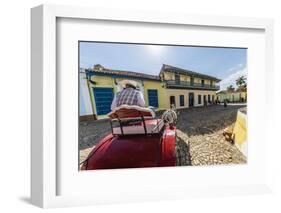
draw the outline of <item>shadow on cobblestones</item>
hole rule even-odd
[[[92,148],[101,140],[109,134],[111,133],[111,130],[110,123],[109,119],[103,119],[101,120],[81,122],[80,121],[79,132],[79,150],[82,150]],[[156,118],[161,118],[163,111],[161,111],[156,113]]]
[[[196,135],[209,134],[226,127],[230,125],[235,121],[236,117],[237,110],[243,106],[228,106],[226,109],[222,106],[210,106],[206,108],[199,107],[177,110],[178,116],[177,128],[184,132],[189,136]],[[87,149],[92,147],[96,145],[97,143],[111,132],[110,123],[108,119],[104,119],[96,121],[88,122],[80,122],[79,137],[79,150]],[[157,112],[157,117],[161,117],[163,111]]]
[[[176,143],[176,165],[179,166],[189,166],[191,165],[191,161],[190,150],[188,142],[183,140],[182,139],[178,137]]]
[[[234,125],[236,118],[238,109],[246,106],[242,106],[236,105],[234,106],[228,106],[226,109],[222,106],[210,106],[206,108],[192,108],[178,111],[177,134],[187,142],[188,140],[188,149],[191,165],[196,166],[210,165],[227,164],[237,164],[246,163],[247,161],[246,157],[240,152],[234,144],[227,142],[223,136],[223,129],[232,125]],[[180,153],[185,152],[186,148],[181,148]]]
[[[104,120],[100,120],[88,122],[80,122],[79,137],[79,150],[82,150],[90,148],[94,146],[101,140],[106,136],[111,133],[111,129],[109,120],[107,119],[102,119]]]
[[[176,162],[178,166],[191,165],[209,165],[235,163],[245,163],[247,158],[234,146],[225,141],[222,135],[222,130],[227,127],[233,124],[236,120],[237,110],[246,106],[238,105],[225,107],[218,105],[214,105],[214,106],[190,108],[186,109],[178,110],[177,135],[178,135],[176,147],[176,156],[177,160]],[[80,161],[83,161],[98,142],[111,133],[110,121],[107,118],[102,120],[87,122],[80,122],[79,139]],[[157,117],[161,117],[163,111],[157,112]]]
[[[178,119],[177,128],[184,132],[189,136],[209,134],[214,133],[214,132],[225,128],[230,125],[234,123],[236,118],[237,112],[238,109],[245,106],[229,106],[225,108],[219,105],[215,105],[213,106],[209,106],[205,108],[201,107],[191,108],[186,109],[177,111],[178,115]]]

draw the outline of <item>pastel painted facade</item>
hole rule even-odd
[[[246,102],[247,100],[247,92],[245,91],[221,91],[217,93],[218,100],[221,102],[225,102],[223,101],[228,100],[230,102]]]
[[[183,89],[166,89],[167,94],[166,105],[168,109],[171,103],[171,97],[174,97],[175,99],[175,105],[177,109],[184,108],[192,107],[193,106],[197,107],[198,106],[203,106],[204,104],[204,96],[207,103],[208,104],[209,104],[213,103],[216,99],[216,92],[214,91],[195,90]],[[192,105],[192,101],[190,97],[191,94],[193,94],[193,103]],[[209,101],[208,103],[208,99],[209,97]]]
[[[166,105],[168,109],[172,104],[176,106],[176,108],[184,108],[196,106],[201,106],[211,104],[215,102],[216,98],[216,91],[219,90],[219,86],[216,84],[221,80],[214,77],[191,71],[164,64],[159,74],[161,79],[165,86],[167,95]]]
[[[216,91],[220,88],[215,84],[220,81],[217,78],[167,65],[163,65],[158,76],[150,75],[141,73],[108,69],[100,65],[94,65],[96,66],[92,69],[87,70],[87,76],[93,112],[99,118],[104,118],[110,110],[111,103],[115,94],[121,89],[120,82],[125,79],[135,80],[138,84],[137,88],[144,94],[146,106],[152,106],[160,110],[164,110],[169,108],[173,105],[177,108],[185,108],[195,106],[201,106],[211,104],[216,100]]]
[[[149,102],[149,92],[155,90],[157,91],[158,101],[158,110],[167,109],[167,104],[166,102],[167,98],[167,94],[162,82],[160,81],[153,81],[145,80],[143,81],[144,89],[144,95],[146,106],[150,106],[151,105]]]
[[[112,99],[108,98],[109,101],[107,107],[108,111],[111,104],[113,98],[115,94],[121,90],[121,88],[118,83],[127,78],[122,77],[102,76],[97,76],[94,74],[89,77],[89,78],[91,82],[95,82],[94,84],[92,83],[89,85],[90,89],[90,91],[93,102],[94,113],[98,115],[104,115],[100,113],[99,114],[97,107],[98,107],[96,102],[99,101],[97,96],[94,92],[98,89],[107,89],[107,91],[112,90]],[[160,109],[165,109],[167,105],[163,102],[166,98],[165,90],[162,86],[162,85],[161,81],[156,81],[143,79],[135,78],[130,78],[130,79],[135,81],[138,83],[138,87],[140,91],[144,94],[145,104],[146,102],[146,107],[150,106],[148,93],[152,91],[157,91],[158,100],[158,104],[154,106]],[[103,113],[106,114],[108,113]]]

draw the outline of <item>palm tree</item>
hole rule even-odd
[[[230,92],[234,91],[235,90],[233,86],[234,85],[231,85],[227,87],[227,91]]]
[[[247,86],[246,77],[245,76],[241,76],[236,80],[236,84],[239,89],[245,89]]]

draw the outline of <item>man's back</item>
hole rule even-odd
[[[135,89],[131,88],[126,88],[124,89],[118,93],[116,95],[113,101],[111,108],[112,110],[116,107],[118,107],[122,105],[134,105],[144,107],[144,105],[145,105],[143,96],[141,92]]]

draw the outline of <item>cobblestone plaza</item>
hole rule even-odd
[[[228,141],[226,141],[223,135],[223,129],[233,126],[236,119],[238,109],[245,107],[246,106],[237,104],[235,105],[230,105],[225,108],[221,105],[214,105],[206,107],[200,107],[183,109],[177,111],[178,116],[177,129],[177,136],[181,142],[187,145],[178,147],[184,156],[188,156],[185,163],[180,165],[191,165],[195,166],[202,165],[233,164],[246,163],[247,159],[239,150],[236,146]],[[80,162],[82,162],[99,141],[111,132],[109,120],[102,120],[87,122],[80,122],[79,140]],[[159,112],[157,116],[161,116],[161,112]]]

